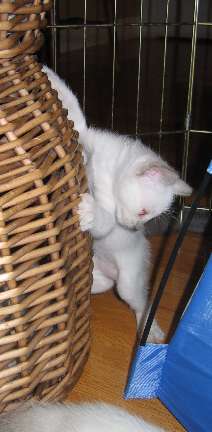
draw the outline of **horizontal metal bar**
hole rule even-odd
[[[195,210],[204,211],[211,212],[211,209],[206,207],[197,207],[197,209]],[[190,209],[191,206],[187,205],[185,205],[184,204],[183,209]]]
[[[203,26],[212,26],[212,22],[198,22],[198,25]]]
[[[55,28],[55,27],[59,29],[78,28],[82,28],[86,27],[93,28],[103,28],[122,27],[164,27],[168,26],[173,27],[189,26],[192,27],[194,23],[168,23],[164,22],[158,23],[140,22],[132,23],[94,23],[88,23],[88,21],[85,25],[82,21],[82,23],[74,24],[54,24],[56,25],[50,24],[46,27],[49,28]]]
[[[138,136],[150,136],[154,135],[156,136],[165,135],[169,135],[184,134],[185,132],[185,130],[176,130],[174,131],[160,131],[144,132],[139,132]]]
[[[98,23],[100,22],[92,23],[88,23],[90,22],[84,23],[82,20],[82,23],[77,23],[55,24],[50,24],[46,27],[49,28],[55,28],[55,27],[59,29],[78,28],[90,27],[91,28],[102,28],[123,27],[167,27],[165,26],[172,27],[177,27],[188,26],[193,27],[194,23],[192,22],[178,22],[174,23],[170,22],[151,22],[153,23],[147,22],[140,22],[140,21],[132,23],[118,23],[120,22],[112,23]],[[212,27],[212,22],[198,22],[197,25],[201,26]]]
[[[177,130],[165,131],[161,130],[163,131],[154,131],[142,132],[142,131],[137,135],[143,135],[141,136],[148,135],[170,135],[183,134],[188,131],[184,130]],[[190,133],[209,134],[212,134],[212,131],[199,130],[192,129],[191,128]]]
[[[190,129],[190,133],[194,133],[207,134],[212,134],[212,131],[208,130],[200,130]]]

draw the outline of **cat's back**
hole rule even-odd
[[[56,405],[58,404],[27,406],[24,410],[18,411],[6,417],[6,423],[1,418],[0,427],[0,432],[101,432],[159,432],[159,429],[132,415],[119,408],[102,403],[93,404],[89,403],[82,403],[84,404]]]
[[[101,165],[105,164],[112,169],[116,169],[123,168],[132,164],[137,160],[143,158],[145,162],[145,160],[150,158],[152,159],[159,158],[150,148],[143,144],[143,142],[137,139],[134,139],[128,136],[119,134],[105,130],[98,129],[90,127],[85,133],[82,137],[82,143],[86,149],[86,147],[90,149],[92,158],[96,164]]]
[[[126,151],[124,143],[125,141],[122,137],[112,132],[107,131],[90,127],[87,132],[83,138],[84,142],[86,139],[86,144],[92,151],[92,157],[99,160],[100,162],[107,161],[112,165],[118,162],[121,156],[123,157],[123,153]]]
[[[81,421],[80,427],[78,430],[78,425],[74,424],[77,432],[133,432],[162,432],[161,430],[145,422],[144,420],[132,415],[120,408],[105,403],[87,404],[85,403],[80,406],[81,411],[80,415]],[[75,404],[76,411],[78,408]]]
[[[63,423],[64,414],[65,410],[65,406],[56,405],[41,405],[37,404],[33,405],[27,403],[24,407],[19,410],[12,412],[7,415],[3,415],[0,420],[0,432],[60,432],[66,432],[65,423]]]

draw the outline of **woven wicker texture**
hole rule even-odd
[[[39,29],[45,24],[44,13],[50,6],[49,1],[0,1],[0,411],[10,407],[24,399],[31,396],[47,400],[63,397],[67,386],[73,386],[81,372],[89,350],[89,306],[91,275],[92,268],[89,237],[80,231],[78,216],[76,211],[81,195],[87,187],[81,151],[77,141],[78,134],[73,129],[73,123],[67,120],[66,113],[36,59],[28,51],[40,47],[41,39]]]

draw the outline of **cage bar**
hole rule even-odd
[[[112,68],[111,101],[111,111],[110,115],[111,121],[111,128],[114,129],[114,119],[116,114],[115,110],[118,102],[115,100],[116,88],[118,77],[116,74],[117,50],[117,29],[138,28],[139,45],[137,54],[138,58],[137,79],[137,93],[135,102],[136,106],[135,113],[135,124],[130,136],[141,138],[150,137],[158,137],[159,152],[162,144],[162,138],[167,135],[174,136],[178,134],[184,136],[184,144],[181,171],[184,179],[188,177],[188,172],[190,141],[191,136],[198,133],[200,137],[212,134],[212,130],[196,129],[191,126],[192,111],[193,91],[195,76],[195,69],[196,53],[198,37],[198,28],[210,28],[212,25],[212,20],[208,21],[198,20],[199,0],[195,0],[193,12],[193,20],[182,19],[184,20],[175,22],[170,19],[169,12],[171,5],[170,0],[166,1],[166,13],[163,20],[156,22],[155,20],[149,21],[144,18],[143,7],[144,9],[144,0],[140,0],[139,5],[139,15],[138,19],[131,22],[120,21],[117,16],[117,0],[114,0],[113,7],[113,15],[109,22],[103,21],[89,21],[87,17],[89,9],[93,5],[84,0],[84,17],[76,23],[72,17],[64,23],[59,22],[56,18],[57,13],[56,0],[53,0],[53,12],[51,17],[51,21],[48,26],[51,30],[52,38],[51,42],[52,46],[53,69],[57,70],[59,50],[57,42],[57,32],[66,29],[83,29],[83,109],[86,113],[86,87],[89,83],[87,76],[87,66],[86,62],[87,54],[87,29],[92,28],[99,29],[103,28],[111,29],[113,35],[112,40],[113,49]],[[169,30],[176,28],[188,27],[192,29],[189,79],[187,91],[187,102],[184,128],[164,130],[164,107],[165,99],[167,56],[167,47]],[[142,29],[147,28],[155,28],[163,26],[165,30],[164,41],[164,49],[162,71],[162,86],[159,117],[159,126],[157,131],[147,130],[143,130],[142,126],[142,122],[139,118],[139,114],[142,106],[142,91],[141,87],[142,67]],[[211,211],[211,197],[204,207],[201,205],[199,209],[204,210]],[[183,213],[190,205],[186,202],[182,201],[181,220]]]

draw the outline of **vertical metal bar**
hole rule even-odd
[[[191,49],[190,70],[189,75],[189,84],[188,91],[187,104],[185,122],[185,127],[184,146],[183,150],[182,169],[182,177],[185,181],[187,178],[188,160],[190,140],[191,121],[192,107],[193,92],[194,80],[195,62],[196,58],[197,33],[198,29],[198,18],[199,4],[199,0],[195,0],[194,12],[193,21],[192,42]],[[184,198],[181,201],[182,206],[180,214],[180,222],[182,223],[183,218]]]
[[[143,9],[143,0],[140,0],[140,14],[139,33],[139,42],[138,61],[138,65],[137,84],[137,91],[136,110],[136,118],[135,133],[136,137],[138,136],[138,132],[139,116],[140,96],[140,89],[141,69],[141,62],[142,42],[142,29]]]
[[[56,73],[57,71],[57,34],[56,17],[56,0],[53,0],[53,4],[51,20],[52,20],[53,28],[51,29],[52,37],[52,51],[53,69]]]
[[[114,112],[115,94],[115,77],[116,59],[116,32],[117,10],[117,0],[114,0],[114,11],[113,30],[113,63],[112,68],[113,66],[112,73],[112,96],[111,115],[111,128],[113,131],[114,123]]]
[[[84,0],[84,18],[83,37],[83,112],[85,113],[86,95],[86,44],[87,30],[86,26],[87,20],[87,0]]]
[[[159,137],[158,148],[159,154],[161,149],[162,132],[163,122],[164,106],[165,86],[166,67],[167,51],[168,30],[168,28],[169,10],[170,0],[167,0],[166,11],[165,29],[164,46],[163,66],[163,71],[162,86],[161,101],[160,114],[160,118]]]

